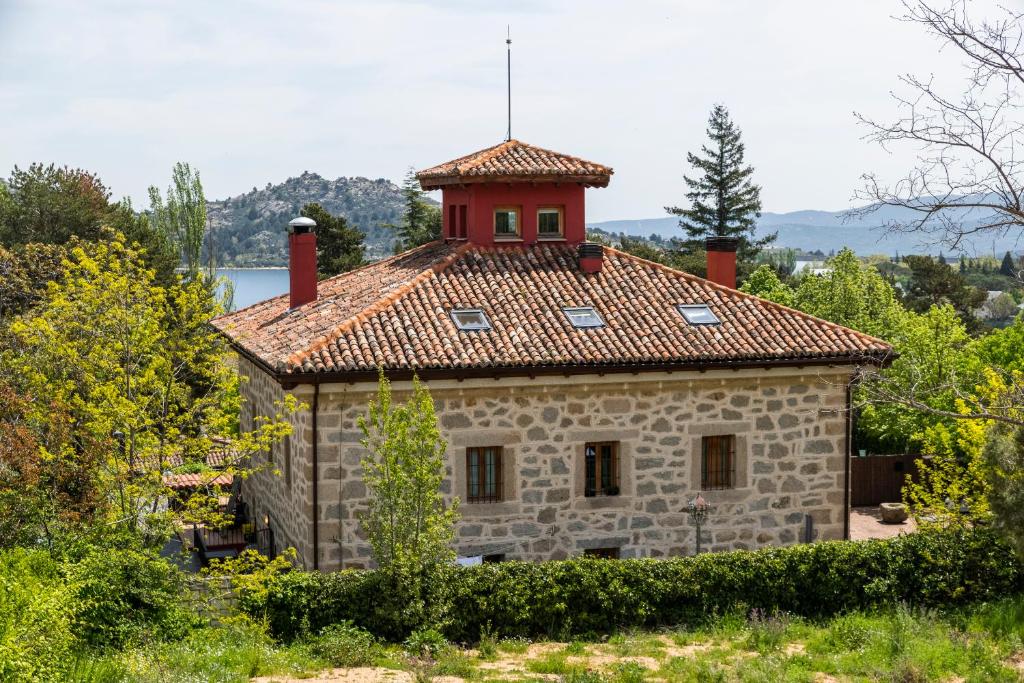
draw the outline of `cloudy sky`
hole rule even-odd
[[[514,0],[353,0],[83,1],[0,0],[0,173],[37,160],[95,170],[117,195],[143,202],[148,184],[166,187],[173,162],[184,159],[201,170],[208,197],[222,198],[311,170],[325,176],[360,175],[400,180],[408,166],[423,167],[502,141],[505,131],[505,29],[510,24],[513,42],[513,137],[614,166],[610,188],[589,192],[589,220],[656,217],[681,200],[685,153],[701,145],[708,111],[715,102],[726,103],[742,130],[767,211],[847,208],[860,175],[869,169],[891,177],[908,165],[907,151],[886,152],[865,143],[852,111],[888,119],[895,113],[888,96],[901,72],[956,74],[958,61],[918,28],[891,19],[902,10],[896,0],[673,0]]]

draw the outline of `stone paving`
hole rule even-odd
[[[917,530],[916,523],[912,517],[900,524],[888,524],[882,523],[880,509],[876,506],[871,507],[860,507],[851,509],[850,516],[850,540],[857,540],[891,538],[903,533],[912,533]]]

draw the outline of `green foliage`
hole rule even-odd
[[[1012,256],[1008,250],[1004,255],[1000,265],[1000,274],[1009,277],[1018,277],[1018,271]]]
[[[124,528],[155,545],[169,532],[170,512],[162,512],[152,502],[167,494],[161,477],[162,465],[174,455],[200,461],[212,447],[211,436],[230,434],[237,423],[237,408],[223,402],[225,388],[232,385],[234,373],[225,358],[225,343],[207,323],[218,310],[205,283],[193,281],[165,289],[154,282],[154,274],[139,263],[135,252],[116,241],[74,248],[58,283],[51,284],[40,304],[10,323],[9,347],[0,352],[0,365],[10,378],[19,396],[47,398],[33,402],[25,420],[35,426],[41,447],[37,459],[49,469],[89,464],[82,483],[95,483],[103,495],[94,497],[91,518],[94,528],[116,531]],[[226,448],[228,473],[249,471],[240,465],[253,453],[266,452],[272,443],[291,432],[284,415],[295,408],[294,400],[279,415],[262,420],[255,429],[232,440]],[[56,415],[67,414],[68,437],[49,442],[41,436]],[[211,485],[193,499],[215,500],[218,493]],[[54,529],[44,524],[37,533],[51,543]]]
[[[63,580],[57,563],[45,552],[26,550],[0,552],[0,681],[34,681],[55,680],[63,670],[75,645],[73,622],[76,617],[76,606],[71,594]]]
[[[119,232],[128,244],[139,245],[139,256],[147,267],[154,270],[158,283],[167,286],[175,280],[174,268],[178,265],[178,260],[169,244],[158,230],[154,229],[146,218],[136,215],[128,201],[111,202],[109,191],[96,175],[80,169],[32,164],[26,171],[15,167],[5,188],[0,194],[0,244],[10,247],[26,259],[19,275],[28,279],[28,286],[18,281],[6,283],[4,289],[18,288],[24,292],[40,292],[45,289],[46,275],[53,275],[53,266],[60,263],[32,244],[53,245],[57,252],[76,243],[107,241]],[[45,262],[37,264],[33,261],[35,256],[44,256]]]
[[[709,117],[707,132],[709,143],[702,146],[700,155],[687,153],[687,161],[700,176],[696,177],[683,176],[689,189],[686,195],[690,208],[666,207],[667,212],[681,217],[680,224],[691,242],[702,247],[704,238],[715,236],[737,237],[740,241],[738,257],[743,261],[753,261],[758,251],[775,239],[774,235],[754,241],[756,221],[761,211],[760,187],[752,183],[753,168],[744,163],[744,145],[741,140],[741,131],[731,120],[727,109],[722,105],[715,105]]]
[[[973,329],[977,323],[973,312],[985,301],[985,292],[970,286],[962,275],[956,270],[928,256],[907,256],[904,260],[911,270],[911,274],[904,299],[906,306],[911,310],[921,313],[925,312],[933,306],[952,305],[968,327]]]
[[[155,186],[150,186],[149,191],[151,219],[156,230],[178,249],[189,280],[197,280],[202,266],[202,251],[207,228],[207,213],[205,196],[198,171],[194,171],[187,163],[177,162],[172,170],[172,184],[167,191],[166,203]],[[211,257],[209,277],[212,281],[214,264]]]
[[[349,271],[363,265],[365,248],[363,244],[364,234],[350,226],[344,217],[332,215],[318,203],[309,203],[302,208],[301,215],[310,218],[316,222],[318,274],[321,278],[328,277]]]
[[[759,550],[718,553],[667,560],[596,561],[583,559],[541,563],[511,562],[456,569],[439,579],[452,594],[451,618],[442,625],[448,639],[471,642],[488,623],[504,635],[529,637],[613,632],[620,628],[701,623],[718,615],[752,607],[806,617],[818,617],[901,602],[920,606],[953,605],[992,599],[1020,589],[1024,576],[1020,562],[992,530],[984,528],[932,529],[886,541],[829,542]],[[242,599],[244,610],[267,618],[272,633],[291,639],[334,622],[349,621],[383,637],[393,636],[378,629],[392,623],[380,613],[380,571],[349,571],[331,574],[293,572],[276,577],[272,587],[261,600]]]
[[[1024,428],[1005,425],[997,425],[991,430],[984,448],[984,458],[989,487],[988,498],[997,528],[1007,537],[1020,556],[1024,558]]]
[[[440,239],[442,227],[442,218],[440,208],[430,204],[426,200],[426,194],[421,189],[414,170],[410,167],[405,178],[401,190],[404,203],[403,220],[398,229],[400,240],[395,246],[395,252],[405,250]]]
[[[307,643],[308,650],[315,658],[335,667],[351,667],[366,666],[372,664],[377,653],[378,645],[375,638],[365,630],[345,621],[324,627],[318,635]]]
[[[414,656],[435,658],[450,647],[450,643],[440,632],[433,628],[421,628],[411,633],[403,643],[405,650]]]
[[[902,323],[904,311],[893,288],[881,275],[875,267],[863,265],[851,250],[845,248],[827,262],[828,272],[820,275],[808,275],[802,278],[795,294],[794,307],[817,317],[884,339],[889,339]]]
[[[749,275],[740,288],[741,291],[787,306],[794,306],[795,294],[793,290],[779,279],[776,269],[769,265],[761,265]]]
[[[363,482],[367,485],[370,502],[360,521],[373,551],[372,555],[391,585],[383,599],[394,600],[403,605],[401,622],[413,628],[427,621],[424,581],[455,560],[451,544],[458,515],[458,500],[446,508],[440,489],[445,476],[444,457],[446,442],[441,438],[432,400],[427,387],[414,378],[411,396],[405,404],[394,404],[390,383],[381,372],[377,397],[370,403],[367,416],[358,419],[366,454],[361,462]]]
[[[21,313],[40,302],[45,296],[49,282],[60,280],[63,274],[63,261],[66,256],[66,250],[62,246],[37,243],[14,246],[10,250],[0,246],[0,321]]]
[[[89,646],[101,649],[119,649],[153,640],[181,638],[196,622],[196,618],[184,602],[184,575],[168,561],[149,553],[126,549],[111,552],[106,549],[96,549],[72,567],[69,577],[78,607],[74,620],[75,635]]]

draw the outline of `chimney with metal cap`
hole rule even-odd
[[[717,236],[707,238],[706,242],[707,260],[707,279],[718,284],[734,289],[736,288],[736,281],[738,238]]]
[[[315,230],[316,222],[308,217],[297,217],[289,222],[289,254],[290,308],[294,309],[317,299],[317,255]]]
[[[583,242],[578,245],[577,250],[578,261],[580,269],[585,273],[592,274],[602,271],[604,251],[602,245],[591,242]]]

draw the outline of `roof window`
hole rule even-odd
[[[707,304],[678,304],[676,307],[690,325],[717,325],[721,323],[720,319],[713,313]]]
[[[451,318],[459,330],[466,331],[485,331],[491,329],[491,325],[485,313],[479,309],[453,309],[451,312]]]
[[[593,307],[567,307],[562,309],[573,326],[580,329],[585,328],[595,328],[604,327],[605,324],[603,320]]]

